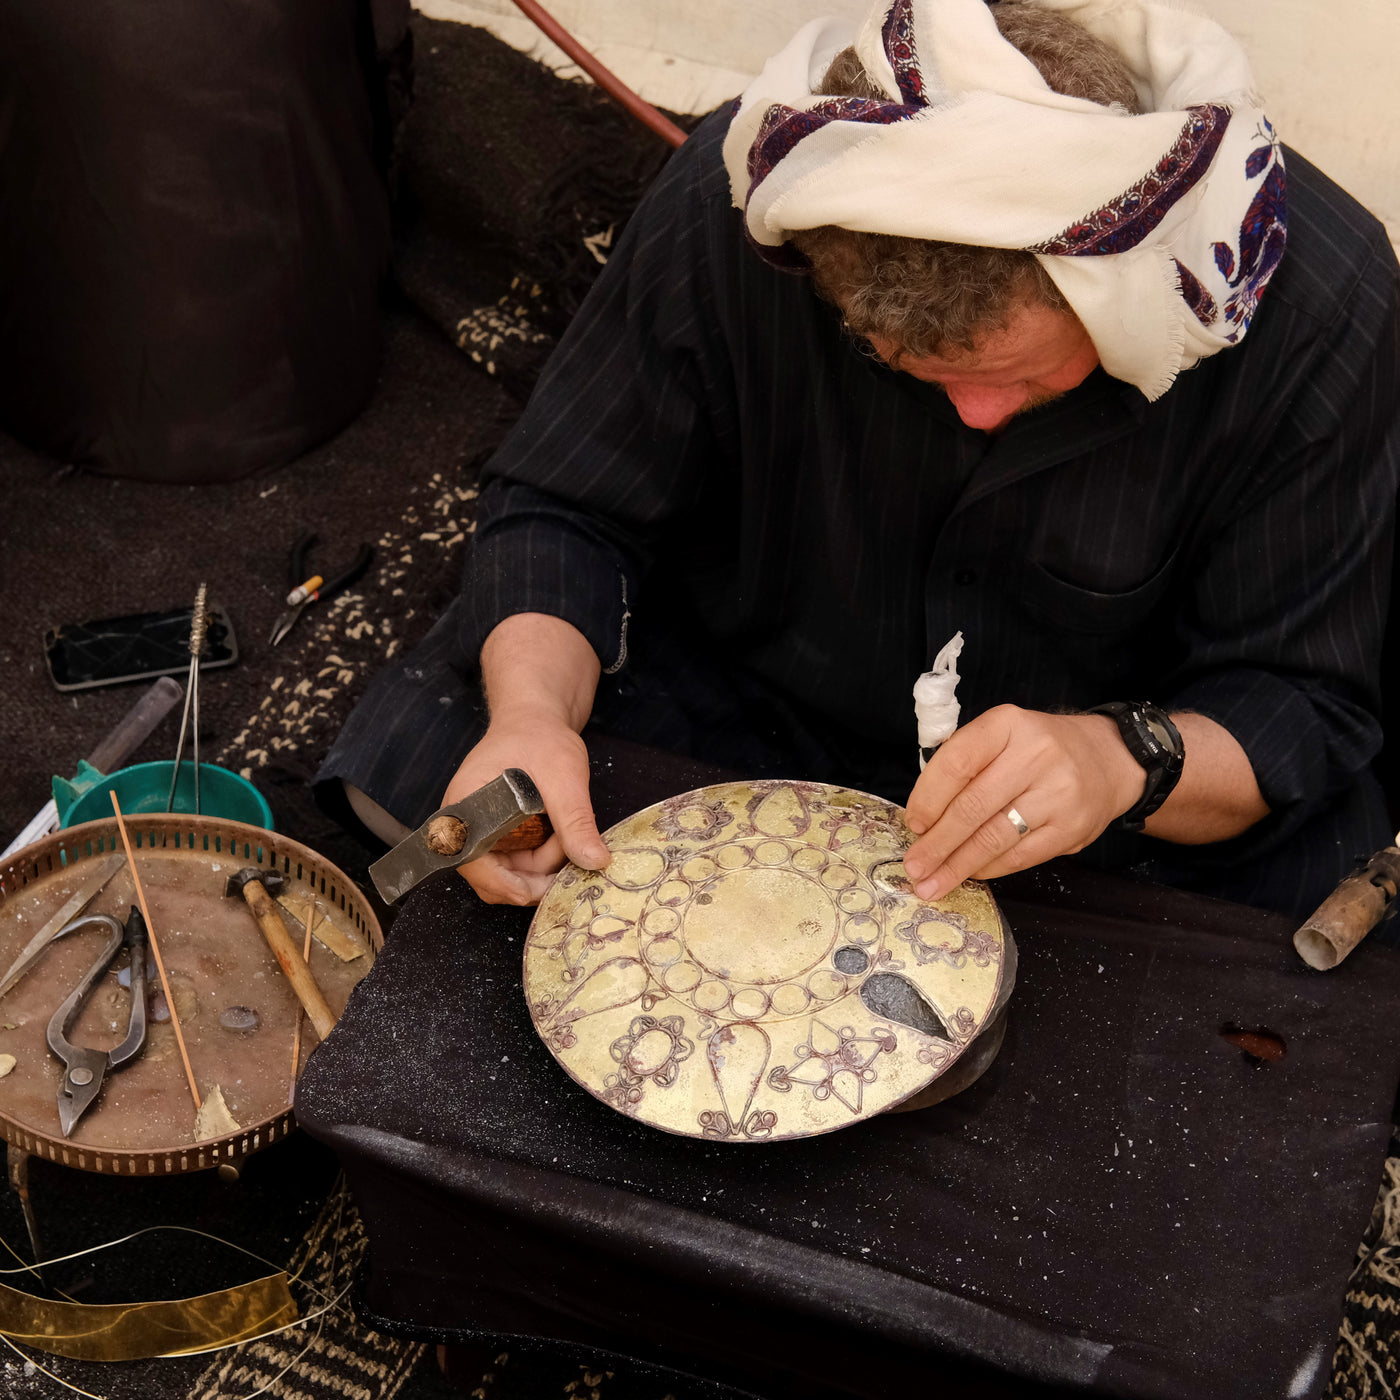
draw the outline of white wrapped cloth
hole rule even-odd
[[[914,685],[913,692],[920,753],[920,772],[924,768],[933,751],[957,729],[960,713],[960,705],[956,697],[956,688],[960,678],[956,664],[964,643],[963,634],[959,631],[938,652],[932,668],[920,676]]]
[[[1072,17],[1122,55],[1139,91],[1144,113],[1135,115],[1052,92],[1030,61],[1002,38],[983,0],[879,0],[861,27],[830,18],[808,23],[746,89],[723,148],[736,204],[757,247],[779,260],[789,232],[823,225],[1033,252],[1083,323],[1106,371],[1157,399],[1181,370],[1239,340],[1285,247],[1285,188],[1280,143],[1258,103],[1244,51],[1218,24],[1190,11],[1141,0],[1037,0]],[[887,102],[813,94],[835,53],[851,43]]]

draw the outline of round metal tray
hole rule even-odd
[[[0,1081],[0,1135],[18,1149],[82,1170],[125,1175],[172,1174],[234,1164],[291,1131],[292,1054],[300,1006],[244,900],[224,895],[227,879],[249,865],[283,874],[285,899],[316,902],[316,930],[323,920],[362,951],[351,961],[342,960],[313,936],[309,966],[337,1016],[383,943],[379,923],[359,889],[338,868],[296,840],[227,819],[153,813],[125,819],[200,1094],[219,1084],[239,1131],[200,1142],[193,1141],[194,1109],[171,1023],[150,1019],[146,1044],[136,1060],[108,1076],[100,1097],[65,1140],[55,1104],[62,1068],[44,1039],[49,1017],[101,950],[101,931],[75,933],[55,942],[36,966],[0,1000],[0,1053],[15,1056],[15,1068]],[[0,868],[0,969],[4,969],[101,861],[123,850],[115,818],[62,830],[23,850]],[[119,979],[126,959],[120,954],[94,990],[69,1037],[74,1043],[102,1049],[116,1045],[125,1033],[131,996]],[[125,917],[136,894],[125,862],[86,910]],[[230,1007],[252,1008],[260,1024],[250,1032],[225,1029],[219,1018]],[[302,1021],[299,1069],[318,1041],[309,1021]],[[288,929],[299,948],[304,937],[302,923],[288,916]],[[161,985],[154,975],[147,986],[152,1003]]]
[[[879,797],[827,784],[770,780],[719,784],[669,799],[634,815],[605,833],[614,860],[602,873],[566,867],[538,907],[524,949],[524,985],[535,1027],[565,1071],[593,1095],[628,1116],[676,1134],[737,1143],[778,1141],[829,1132],[899,1106],[923,1106],[972,1082],[997,1053],[1015,972],[1015,943],[987,886],[969,880],[934,904],[916,897],[901,862],[911,838],[901,809]]]

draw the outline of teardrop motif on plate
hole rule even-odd
[[[730,1123],[738,1125],[746,1121],[752,1101],[769,1059],[771,1047],[767,1034],[755,1024],[740,1022],[720,1027],[709,1039],[707,1056],[711,1072]]]
[[[941,1015],[911,981],[896,973],[882,972],[867,976],[858,993],[866,1008],[878,1017],[909,1026],[937,1039],[951,1042],[955,1039]]]
[[[621,957],[611,959],[599,965],[561,1004],[551,1019],[555,1023],[572,1023],[587,1017],[631,1003],[642,996],[649,984],[649,975],[644,964],[636,958]]]
[[[805,834],[810,826],[810,814],[805,800],[790,785],[781,785],[765,796],[751,809],[750,820],[756,832],[775,837],[789,837]]]

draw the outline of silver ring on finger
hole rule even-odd
[[[1015,828],[1019,837],[1024,837],[1030,830],[1030,826],[1014,806],[1007,809],[1005,816]]]

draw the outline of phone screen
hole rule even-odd
[[[187,672],[190,660],[189,643],[193,606],[162,612],[153,612],[68,624],[46,630],[44,640],[49,673],[56,688],[63,692]],[[237,659],[237,645],[230,619],[219,604],[207,605],[210,616],[200,670],[229,666]]]

